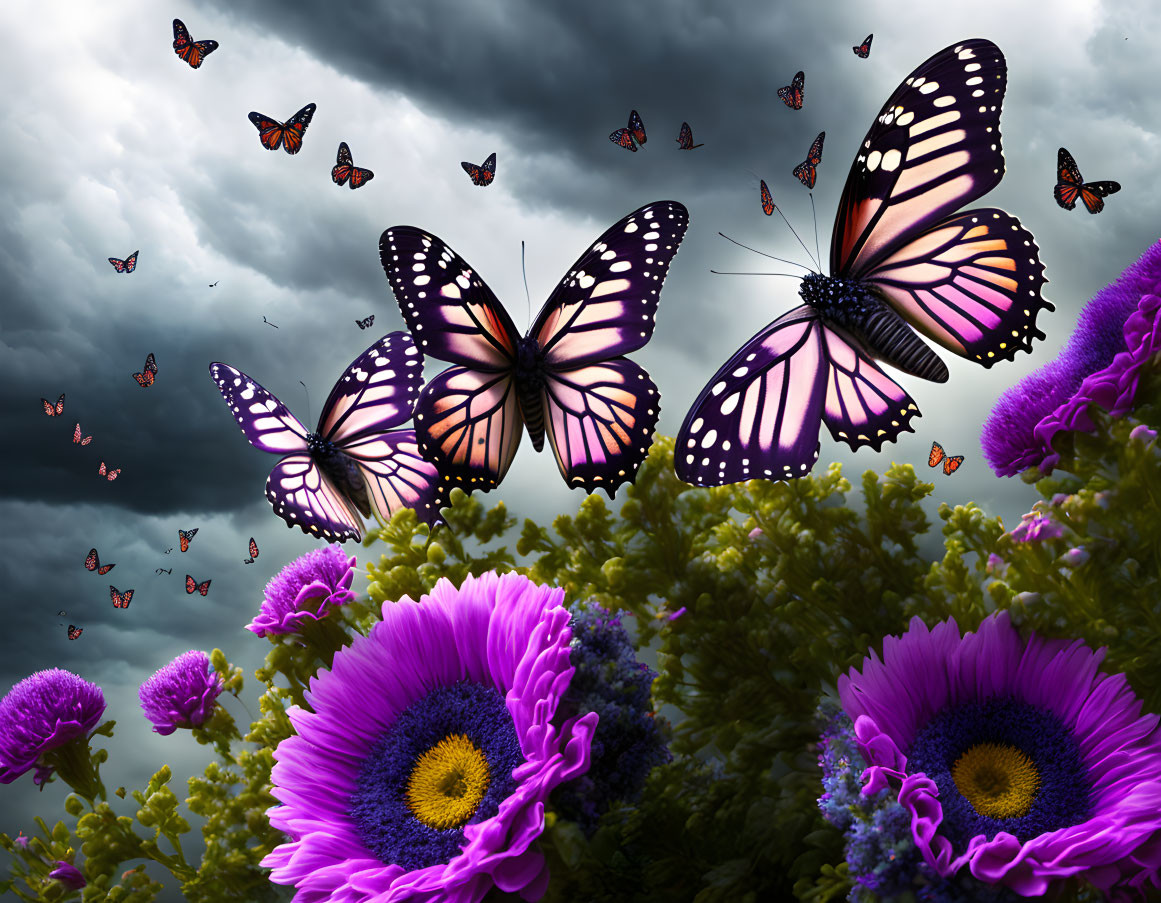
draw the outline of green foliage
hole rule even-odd
[[[862,476],[859,500],[838,465],[789,483],[754,482],[710,489],[688,487],[673,476],[671,439],[657,441],[617,511],[595,494],[545,528],[528,519],[519,527],[506,508],[455,492],[445,526],[431,531],[406,510],[367,536],[367,594],[328,616],[305,640],[274,638],[257,679],[265,686],[257,717],[243,737],[223,708],[194,735],[219,754],[202,775],[189,778],[188,808],[201,822],[206,851],[199,864],[185,861],[180,837],[191,829],[179,813],[167,766],[133,794],[135,814],[117,814],[113,805],[72,796],[66,807],[75,827],[44,825],[24,850],[3,834],[0,843],[12,856],[11,879],[0,888],[26,900],[66,899],[45,881],[50,861],[84,853],[85,899],[149,900],[158,888],[141,865],[112,881],[121,864],[135,859],[158,864],[179,882],[188,901],[279,898],[259,862],[284,839],[267,822],[273,749],[293,732],[287,709],[304,703],[308,680],[354,632],[366,633],[379,619],[382,606],[405,595],[418,599],[444,577],[458,584],[469,574],[512,569],[565,589],[567,602],[587,598],[633,614],[632,632],[643,658],[656,660],[655,704],[673,724],[672,762],[653,769],[639,804],[612,808],[591,836],[549,811],[541,844],[552,868],[547,901],[649,901],[655,903],[797,900],[820,903],[845,899],[851,887],[839,832],[821,819],[816,803],[820,790],[815,712],[820,694],[831,692],[838,676],[918,615],[929,624],[951,615],[967,631],[997,609],[1010,609],[1014,621],[1044,633],[1108,646],[1108,668],[1125,671],[1149,711],[1161,711],[1161,616],[1155,606],[1161,569],[1161,450],[1149,435],[1128,437],[1139,420],[1111,420],[1095,412],[1097,432],[1062,437],[1060,470],[1039,483],[1038,513],[1060,527],[1061,537],[1022,541],[973,503],[939,508],[944,552],[932,561],[920,549],[930,524],[921,504],[933,490],[907,464]],[[215,650],[213,661],[229,692],[241,700],[242,676]],[[1091,891],[1067,888],[1062,900],[1089,900]],[[1145,406],[1136,416],[1155,426],[1158,412]]]

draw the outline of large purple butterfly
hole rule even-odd
[[[361,516],[387,519],[402,507],[414,508],[420,519],[431,525],[438,520],[442,499],[438,472],[421,456],[413,430],[391,430],[409,418],[422,383],[422,357],[407,334],[398,331],[382,338],[351,363],[334,387],[321,412],[317,429],[311,433],[278,399],[241,371],[222,363],[211,363],[210,374],[250,444],[266,452],[285,455],[273,469],[266,483],[266,495],[280,518],[306,532],[341,542],[362,537]]]
[[[415,409],[416,432],[420,447],[448,481],[468,490],[498,486],[508,470],[526,426],[536,451],[542,450],[546,433],[567,485],[593,491],[601,487],[612,497],[617,486],[632,479],[647,452],[659,414],[659,393],[644,369],[623,356],[643,346],[651,336],[662,282],[687,228],[689,215],[681,203],[661,200],[634,211],[612,226],[576,261],[547,300],[526,336],[521,338],[504,307],[475,271],[438,237],[409,226],[391,227],[380,236],[380,259],[410,330],[425,353],[454,364],[426,385]]]
[[[805,304],[783,315],[753,337],[710,380],[687,415],[678,436],[674,467],[681,480],[706,487],[756,478],[787,479],[807,474],[818,457],[820,422],[853,449],[895,440],[919,412],[912,398],[875,363],[876,358],[910,374],[938,382],[948,380],[948,368],[911,327],[951,351],[988,368],[1045,337],[1034,322],[1040,310],[1055,308],[1039,294],[1045,279],[1033,236],[1012,216],[995,208],[954,212],[998,185],[1004,170],[998,119],[1007,82],[1003,54],[990,41],[975,39],[944,49],[919,66],[893,93],[865,137],[848,175],[832,234],[829,277],[811,272],[798,288]]]

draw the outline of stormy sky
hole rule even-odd
[[[920,16],[900,0],[772,3],[651,0],[548,4],[532,0],[407,3],[202,0],[171,6],[140,1],[10,0],[0,6],[0,79],[7,87],[0,111],[0,607],[0,693],[37,668],[66,667],[103,686],[118,726],[108,784],[139,786],[162,760],[176,765],[178,790],[207,755],[181,738],[153,736],[135,704],[138,683],[182,650],[217,646],[252,671],[267,644],[245,631],[267,580],[288,560],[318,544],[273,516],[262,487],[275,458],[247,445],[206,372],[210,361],[225,361],[260,381],[311,426],[341,370],[377,338],[404,325],[378,260],[378,237],[386,227],[409,223],[435,232],[467,259],[502,299],[521,330],[530,322],[519,256],[524,239],[533,314],[585,245],[626,213],[652,200],[675,199],[689,207],[692,225],[667,278],[651,343],[634,355],[662,390],[660,431],[672,436],[705,381],[747,338],[798,302],[794,280],[711,275],[710,270],[765,270],[771,263],[724,241],[718,231],[772,254],[806,260],[780,219],[763,217],[758,200],[759,177],[811,247],[814,229],[808,193],[790,175],[819,130],[828,132],[815,195],[822,253],[854,149],[891,91],[916,65],[945,46],[973,36],[992,39],[1008,58],[1008,89],[1001,120],[1007,175],[980,204],[1009,209],[1036,235],[1056,312],[1038,319],[1048,339],[990,371],[943,353],[952,377],[943,386],[903,377],[924,416],[894,445],[853,454],[824,431],[818,468],[839,460],[849,477],[907,460],[936,482],[935,503],[974,501],[1014,522],[1037,496],[1020,481],[995,479],[980,456],[979,430],[999,392],[1058,352],[1084,303],[1159,237],[1161,63],[1155,51],[1161,10],[1149,2],[990,0],[945,3]],[[505,482],[486,499],[542,521],[578,506],[583,494],[566,489],[549,454],[537,455],[525,441]],[[1068,146],[1088,180],[1118,179],[1124,187],[1099,216],[1058,209],[1052,198],[1056,150]],[[262,149],[248,111],[285,119],[310,101],[318,107],[297,157]],[[14,834],[64,796],[59,783],[41,796],[26,779],[0,790],[0,829]],[[171,19],[222,46],[195,72],[173,55]],[[339,140],[376,179],[356,192],[334,186],[329,177]],[[650,142],[633,155],[607,141],[634,108],[641,113]],[[924,466],[932,439],[968,460],[951,479]],[[472,185],[458,164],[498,154],[496,182],[484,190]],[[799,68],[806,71],[806,105],[791,112],[775,96]],[[155,386],[141,390],[131,378],[153,352],[159,369]],[[81,566],[92,546],[117,568],[102,579]],[[141,251],[136,272],[119,276],[105,259]],[[680,153],[674,140],[684,120],[704,147]],[[127,612],[111,608],[108,584],[136,592]],[[185,595],[184,574],[214,581],[208,597]],[[64,416],[48,419],[38,401],[64,392]],[[177,552],[177,529],[200,530],[187,554]],[[876,34],[869,60],[850,52],[870,31]],[[243,565],[249,536],[262,548],[257,563]],[[94,441],[84,448],[70,442],[76,422]],[[102,460],[122,473],[111,483],[96,473]],[[62,621],[84,627],[82,639],[69,643]],[[361,331],[354,321],[372,314],[374,329]]]

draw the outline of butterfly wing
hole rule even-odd
[[[1061,147],[1058,152],[1057,182],[1054,188],[1054,196],[1059,206],[1069,210],[1073,209],[1080,195],[1083,179],[1074,158],[1065,148]]]
[[[683,122],[681,126],[677,140],[680,149],[690,149],[693,145],[693,140],[692,131],[687,122]]]
[[[1081,190],[1081,198],[1090,214],[1099,213],[1104,207],[1103,198],[1120,190],[1120,183],[1113,181],[1101,181],[1097,182],[1085,183]]]
[[[270,453],[282,454],[307,451],[307,429],[279,400],[248,376],[235,368],[221,363],[211,363],[209,372],[235,419],[248,441],[257,448]]]
[[[350,188],[353,190],[358,188],[365,184],[374,178],[374,173],[369,169],[358,167],[352,167],[350,174]]]
[[[441,521],[440,510],[447,504],[446,485],[439,469],[423,455],[414,430],[398,430],[345,444],[342,451],[354,461],[360,472],[366,501],[379,518],[385,521],[403,507],[414,509],[419,520],[431,526]]]
[[[353,166],[353,160],[348,145],[344,142],[339,142],[336,165],[332,169],[332,179],[336,184],[341,186],[346,183],[350,177]]]
[[[210,587],[211,580],[207,580],[197,586],[197,590],[202,596],[206,596]]]
[[[813,189],[816,179],[816,167],[820,164],[825,136],[825,132],[821,132],[812,143],[807,159],[794,168],[793,175],[806,187]]]
[[[565,370],[554,370],[546,377],[541,395],[545,430],[561,473],[570,488],[581,486],[587,493],[603,488],[612,499],[619,484],[632,480],[648,452],[659,415],[659,395],[656,387],[643,368],[625,357]]]
[[[529,333],[535,337],[548,367],[556,369],[573,368],[625,355],[645,345],[652,335],[661,286],[690,222],[687,209],[677,201],[659,201],[634,210],[604,232],[570,267],[541,310]]]
[[[947,475],[953,474],[962,464],[964,460],[964,456],[960,455],[959,456],[949,457],[945,457],[943,464],[943,472]]]
[[[94,547],[93,549],[91,549],[86,558],[84,565],[87,570],[92,571],[96,570],[99,565],[99,559],[97,551]]]
[[[106,476],[108,481],[112,481],[116,479],[122,470],[119,468],[117,469],[109,471]]]
[[[285,134],[285,125],[262,114],[252,111],[247,116],[258,130],[261,144],[269,150],[273,151],[281,147]]]
[[[315,103],[309,103],[292,116],[285,124],[282,136],[283,148],[287,154],[296,155],[301,149],[303,136],[313,117],[316,107]]]
[[[639,146],[645,144],[647,140],[645,128],[641,118],[636,110],[632,110],[628,122],[628,130]]]
[[[124,260],[110,257],[108,260],[118,273],[124,272],[126,264]]]
[[[766,183],[761,179],[761,200],[763,212],[768,216],[772,215],[775,209],[775,205],[771,194]]]
[[[411,334],[417,337],[420,350],[425,354],[448,362],[489,371],[509,370],[514,366],[519,335],[510,317],[491,290],[465,261],[438,237],[410,226],[397,226],[386,230],[379,241],[381,262]]]
[[[251,559],[256,559],[259,555],[259,549],[254,538],[252,536],[249,540],[249,554]]]
[[[796,110],[802,108],[804,99],[804,72],[800,71],[795,74],[790,85],[778,89],[777,94],[780,99],[789,107]]]
[[[126,274],[132,273],[134,271],[139,253],[139,250],[133,252],[124,262],[124,269]]]
[[[470,491],[476,488],[487,490],[499,485],[510,466],[521,438],[524,422],[517,396],[512,371],[483,371],[454,365],[435,377],[423,390],[415,409],[416,437],[424,458],[433,462],[446,480]]]
[[[335,485],[314,462],[308,453],[287,455],[275,465],[266,481],[266,494],[276,514],[284,520],[289,527],[298,526],[306,533],[320,536],[331,541],[344,542],[348,539],[362,540],[362,523],[358,509]]]
[[[637,152],[637,147],[634,142],[631,130],[624,128],[616,130],[609,135],[609,140],[613,143],[621,147],[628,149],[633,152]]]
[[[869,34],[860,46],[852,47],[854,54],[859,57],[864,59],[868,57],[869,55],[873,34]]]
[[[67,636],[69,640],[75,640],[79,638],[83,632],[83,628],[76,627],[70,624],[67,628]]]
[[[700,486],[716,486],[755,478],[790,479],[807,473],[818,458],[818,436],[828,389],[822,323],[814,309],[804,304],[782,316],[759,332],[726,362],[703,389],[680,427],[675,446],[675,471],[682,481]]]
[[[496,168],[496,153],[492,152],[484,162],[480,170],[478,185],[485,186],[490,185],[495,176]]]
[[[1030,351],[1034,340],[1045,338],[1034,322],[1041,309],[1054,310],[1054,306],[1039,295],[1045,280],[1034,237],[1012,216],[998,209],[983,208],[952,215],[896,250],[861,276],[864,281],[876,286],[892,307],[919,331],[948,350],[988,367],[1001,360],[1012,360],[1020,349]]]
[[[931,450],[929,453],[928,465],[931,467],[937,467],[945,457],[945,452],[941,444],[933,441]]]

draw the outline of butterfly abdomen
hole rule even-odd
[[[949,376],[946,365],[923,341],[901,316],[865,284],[856,280],[825,276],[818,273],[811,273],[802,280],[799,291],[801,296],[828,324],[840,327],[860,342],[875,356],[909,374],[936,382],[946,382]]]
[[[545,430],[543,404],[541,398],[544,382],[542,373],[543,361],[543,354],[536,340],[531,337],[524,337],[517,346],[516,377],[517,396],[524,421],[535,450],[539,452],[543,449]]]

